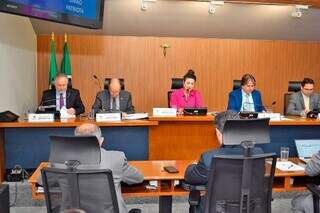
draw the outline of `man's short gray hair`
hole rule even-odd
[[[86,124],[81,124],[81,125],[76,127],[75,132],[74,131],[75,136],[96,136],[99,141],[103,140],[102,139],[102,135],[100,127],[94,124],[90,123],[84,123]]]
[[[215,116],[215,121],[216,127],[222,134],[226,121],[232,119],[240,119],[240,117],[238,113],[234,111],[229,110],[224,112],[218,114],[218,115]]]

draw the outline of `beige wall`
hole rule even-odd
[[[22,17],[1,13],[0,14],[0,82],[0,111],[9,110],[13,111],[15,113],[22,114],[27,109],[35,109],[37,92],[36,81],[36,49],[37,45],[36,40],[36,35],[28,18]]]

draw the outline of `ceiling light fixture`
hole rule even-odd
[[[295,5],[295,6],[291,14],[291,16],[297,18],[301,18],[302,16],[302,10],[306,10],[310,7],[307,5]]]
[[[154,3],[158,0],[141,0],[141,9],[142,11],[146,11],[147,9],[148,8],[146,3],[149,2]]]
[[[210,14],[214,14],[216,11],[216,7],[217,5],[221,6],[224,5],[224,1],[211,1],[209,2],[209,6],[208,13]]]

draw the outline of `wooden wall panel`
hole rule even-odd
[[[300,80],[305,76],[309,76],[320,84],[320,43],[315,42],[274,41],[189,38],[139,37],[91,36],[75,35],[69,35],[68,39],[72,65],[73,86],[79,90],[88,112],[93,103],[99,86],[92,76],[96,75],[102,79],[106,77],[121,77],[125,78],[126,89],[132,93],[134,105],[139,112],[145,111],[150,112],[153,107],[167,107],[167,92],[170,87],[171,77],[182,77],[187,69],[191,68],[195,70],[198,78],[196,86],[201,92],[210,111],[220,111],[226,109],[228,94],[232,87],[232,79],[240,79],[245,72],[253,73],[257,81],[257,87],[262,93],[263,100],[265,105],[271,104],[273,100],[277,101],[273,111],[283,112],[283,94],[287,91],[288,80]],[[47,88],[48,80],[49,54],[49,46],[50,36],[40,35],[38,39],[38,93]],[[60,66],[62,52],[63,36],[57,36],[57,62]],[[166,42],[172,46],[166,51],[168,56],[164,57],[160,45]],[[316,89],[320,88],[316,83]]]

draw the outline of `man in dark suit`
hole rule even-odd
[[[234,111],[227,111],[219,114],[215,117],[216,131],[217,140],[221,146],[219,148],[202,153],[200,159],[197,163],[189,165],[186,170],[184,179],[188,183],[194,185],[206,185],[208,181],[208,177],[209,175],[212,158],[216,155],[242,155],[244,152],[244,148],[239,145],[224,145],[222,135],[224,126],[227,120],[232,119],[240,119],[238,113]],[[200,209],[196,212],[204,212],[205,202],[205,197],[201,197],[200,204]],[[253,154],[258,154],[263,153],[262,148],[253,148]]]
[[[54,82],[55,88],[53,89],[48,90],[44,91],[42,97],[38,111],[59,111],[64,105],[67,109],[68,114],[74,115],[78,115],[82,113],[84,113],[85,109],[81,99],[79,90],[71,88],[68,88],[68,79],[66,75],[61,73],[58,73],[56,77]]]
[[[265,110],[262,104],[261,95],[259,91],[255,89],[256,80],[255,79],[252,74],[246,74],[242,76],[241,84],[241,88],[235,90],[229,93],[229,97],[227,110],[232,110],[237,112],[244,111],[261,112]]]
[[[131,95],[128,91],[121,90],[120,80],[115,78],[110,80],[109,90],[104,90],[97,93],[95,102],[92,107],[93,108],[94,112],[111,111],[115,111],[113,112],[120,111],[126,113],[133,113],[135,112],[134,107],[132,104],[132,100]]]
[[[290,115],[298,115],[303,116],[305,117],[308,112],[315,110],[319,110],[320,108],[320,98],[318,94],[314,93],[314,81],[310,78],[304,78],[302,82],[301,83],[301,90],[297,92],[292,94],[290,97],[289,103],[287,109],[287,114]]]

